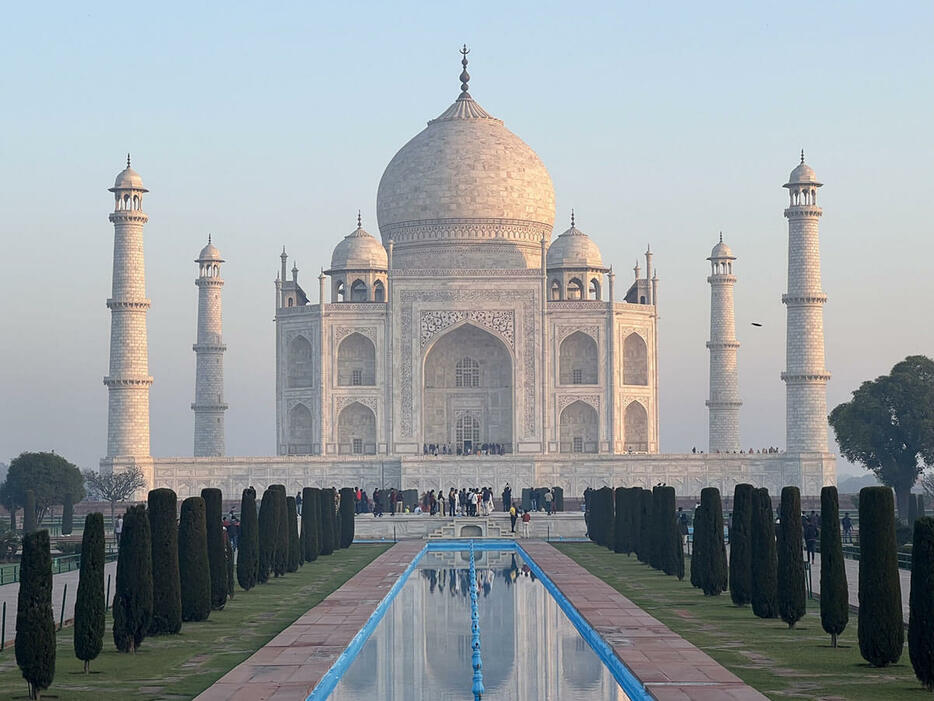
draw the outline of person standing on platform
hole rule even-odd
[[[519,515],[518,510],[514,504],[511,504],[509,510],[509,514],[511,522],[511,533],[516,533],[515,528],[517,520]]]
[[[527,509],[522,516],[523,538],[530,538],[530,524],[531,518],[530,513]]]
[[[508,482],[507,482],[504,489],[502,493],[503,508],[505,512],[510,512],[511,505],[511,488]]]

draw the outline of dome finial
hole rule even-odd
[[[358,209],[357,222],[357,228],[360,229],[362,228],[362,221],[361,210]]]
[[[723,243],[723,236],[722,231],[720,231],[719,238],[719,242],[722,243]]]
[[[461,83],[461,89],[462,95],[468,95],[468,84],[470,77],[467,68],[468,63],[467,56],[469,53],[469,48],[468,50],[465,43],[459,53],[463,56],[461,63],[462,63],[463,68],[462,72],[459,77]]]
[[[208,244],[211,244],[212,242],[212,237],[210,233],[209,232],[208,240]]]
[[[803,147],[801,150],[801,164],[804,164],[805,160],[804,151]]]
[[[571,210],[571,229],[575,228],[575,215],[573,207]]]
[[[127,158],[127,168],[130,168],[131,162],[130,154],[128,151]]]

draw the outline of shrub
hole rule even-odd
[[[654,499],[653,490],[640,489],[639,493],[640,501],[640,521],[639,538],[637,552],[637,556],[640,562],[647,564],[651,564],[654,559],[653,547],[654,543],[653,535],[654,515],[653,511],[654,507]]]
[[[287,514],[288,554],[286,568],[288,572],[296,572],[299,568],[301,553],[297,523],[298,519],[296,501],[295,497],[288,496],[286,500]]]
[[[33,490],[26,490],[24,502],[23,529],[24,534],[31,533],[37,529],[36,514],[36,502]]]
[[[153,605],[153,584],[151,550],[151,537],[148,516],[144,505],[127,508],[119,548],[113,609],[113,639],[118,651],[135,653],[145,637],[151,624]]]
[[[275,498],[274,503],[277,514],[276,521],[276,528],[275,553],[273,563],[273,571],[276,577],[283,576],[287,570],[289,554],[289,528],[286,492],[283,485],[273,485]]]
[[[179,544],[179,563],[182,621],[200,621],[208,619],[211,609],[211,582],[207,548],[204,500],[200,497],[190,497],[184,500],[181,507],[178,538]]]
[[[929,690],[934,689],[934,518],[919,517],[914,523],[914,533],[909,613],[908,641],[910,661],[917,677],[924,687]]]
[[[73,518],[74,510],[73,497],[71,493],[67,493],[64,498],[62,517],[61,532],[63,536],[72,534],[73,530]]]
[[[820,590],[820,606],[822,627],[831,637],[832,646],[837,647],[837,637],[847,627],[849,611],[848,590],[842,546],[837,487],[828,486],[821,489],[821,520],[820,543],[821,565]]]
[[[340,491],[340,504],[339,513],[341,525],[340,534],[341,537],[340,548],[349,548],[354,539],[355,516],[354,501],[354,490],[351,488],[342,488]],[[439,498],[443,499],[443,495]]]
[[[320,489],[305,487],[303,491],[303,507],[301,519],[301,535],[303,551],[303,557],[306,562],[314,561],[318,558],[319,542],[318,532],[320,521],[318,514],[320,509]]]
[[[250,487],[242,491],[240,515],[240,532],[236,566],[238,583],[243,590],[250,590],[256,585],[257,579],[259,539],[257,515],[255,500],[256,494],[254,488]]]
[[[91,513],[86,516],[83,532],[79,579],[74,615],[73,643],[76,657],[84,662],[84,672],[88,674],[90,661],[98,656],[102,648],[105,623],[105,610],[106,606],[104,584],[105,554],[105,539],[103,517],[102,513]]]
[[[778,604],[780,617],[792,628],[796,622],[802,618],[805,612],[806,602],[802,548],[803,539],[799,489],[793,485],[782,488],[780,508],[780,521],[781,535],[778,539]]]
[[[778,614],[777,591],[777,559],[774,522],[770,496],[766,488],[758,488],[753,493],[751,516],[751,601],[754,614],[761,618],[775,618]]]
[[[676,499],[674,487],[656,487],[657,497],[654,506],[654,510],[659,548],[657,553],[658,563],[658,568],[670,576],[677,576],[679,580],[684,578],[684,562],[681,535],[675,509]]]
[[[178,528],[177,521],[177,494],[170,489],[155,489],[148,493],[148,514],[151,536],[151,550],[152,568],[155,575],[153,579],[153,599],[152,620],[149,631],[151,635],[163,634],[175,634],[180,631],[182,622],[179,565]]]
[[[881,667],[899,660],[903,647],[904,635],[901,596],[898,573],[895,534],[894,501],[890,487],[864,487],[860,492],[859,508],[860,538],[858,635],[860,651],[864,659],[874,666]]]
[[[617,553],[626,553],[630,552],[630,533],[628,519],[629,511],[626,504],[626,499],[628,495],[628,489],[623,487],[617,487],[614,492],[614,510],[615,516],[613,549]]]
[[[263,493],[258,516],[259,537],[258,544],[258,560],[257,579],[258,583],[264,583],[268,580],[273,568],[276,544],[278,512],[273,494],[276,490],[268,487]]]
[[[56,650],[55,626],[52,609],[52,571],[48,530],[29,532],[23,537],[23,550],[20,565],[20,585],[18,589],[15,646],[15,656],[23,677],[29,685],[30,697],[39,698],[41,690],[49,687],[54,677]]]
[[[319,517],[320,517],[321,542],[320,555],[329,555],[333,553],[334,549],[335,529],[333,489],[327,488],[321,490],[319,499],[320,509]]]
[[[226,604],[228,587],[227,582],[222,509],[222,495],[221,490],[214,488],[205,488],[200,492],[205,505],[205,517],[206,535],[211,586],[211,600],[212,610],[222,610]]]
[[[751,527],[753,488],[751,484],[737,484],[734,490],[733,508],[730,529],[729,586],[732,602],[738,606],[743,606],[751,602]]]
[[[725,546],[723,535],[723,521],[721,500],[719,490],[713,487],[708,487],[701,490],[701,505],[703,522],[704,557],[699,575],[700,582],[698,586],[709,596],[715,596],[726,590],[728,585],[728,573]],[[697,520],[695,516],[695,535],[697,531]]]

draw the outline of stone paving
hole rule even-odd
[[[859,561],[847,559],[844,562],[848,588],[848,599],[851,607],[858,608]],[[911,574],[909,570],[899,569],[898,571],[902,600],[903,620],[907,625],[909,617],[909,602]],[[814,594],[820,595],[820,555],[817,553],[815,562],[812,566],[812,583]]]

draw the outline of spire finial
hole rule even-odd
[[[209,246],[212,242],[212,236],[209,232],[208,241]]]
[[[575,228],[575,213],[573,207],[571,210],[571,229]]]
[[[805,160],[804,150],[802,147],[801,152],[801,164],[804,164]]]
[[[357,228],[360,229],[362,228],[362,221],[361,210],[358,209],[357,222]]]
[[[127,168],[130,168],[131,162],[130,154],[128,151],[127,158]]]
[[[467,56],[469,53],[469,48],[468,50],[465,43],[460,51],[463,58],[461,62],[463,67],[462,73],[460,74],[459,78],[461,82],[461,87],[462,95],[468,95],[468,84],[470,77],[467,68],[468,63]]]
[[[719,238],[719,242],[722,243],[723,243],[723,236],[722,231],[720,231]]]

